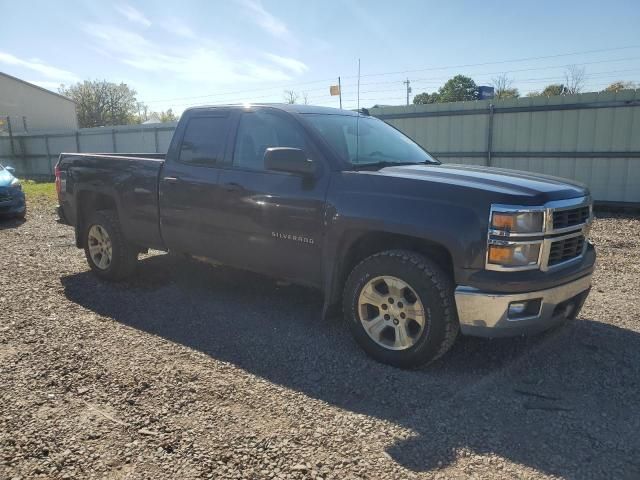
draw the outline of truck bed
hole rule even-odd
[[[147,154],[101,153],[90,154],[78,153],[61,153],[58,164],[61,177],[61,207],[65,217],[70,223],[78,228],[83,228],[76,224],[77,213],[74,206],[81,208],[89,202],[101,202],[101,194],[106,199],[114,199],[121,224],[126,235],[131,241],[143,245],[159,248],[163,247],[159,226],[158,191],[158,179],[164,160],[165,154],[151,153]]]

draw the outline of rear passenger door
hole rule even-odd
[[[329,169],[318,151],[312,144],[305,131],[290,114],[273,109],[259,108],[254,111],[244,112],[240,116],[234,143],[232,161],[221,173],[219,181],[221,189],[219,227],[225,238],[225,260],[232,264],[305,283],[320,284],[321,254],[325,197],[328,185]],[[292,147],[301,149],[316,162],[318,173],[314,179],[284,172],[269,171],[264,168],[264,153],[268,147]]]
[[[211,249],[210,243],[216,240],[214,228],[212,231],[211,207],[216,204],[218,193],[218,179],[221,166],[226,154],[231,123],[231,112],[227,109],[215,109],[192,114],[181,131],[176,132],[180,140],[172,145],[160,177],[160,207],[161,229],[165,245],[171,250],[198,255],[206,255]]]

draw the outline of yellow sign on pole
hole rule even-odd
[[[340,86],[338,85],[331,85],[330,88],[330,95],[332,96],[336,96],[340,95]]]

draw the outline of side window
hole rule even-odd
[[[222,160],[229,124],[227,117],[195,117],[190,119],[186,127],[180,151],[179,162],[196,165],[210,166]]]
[[[292,147],[308,151],[304,135],[299,126],[293,121],[269,112],[258,111],[245,113],[241,117],[236,139],[233,162],[233,166],[258,170],[264,170],[264,153],[268,147]]]

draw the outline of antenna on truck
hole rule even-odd
[[[361,63],[359,57],[358,62],[358,70],[357,93],[357,107],[356,114],[357,112],[356,121],[356,156],[355,161],[358,162],[359,156],[359,145],[360,141],[359,132],[359,125],[360,109],[359,104],[360,100],[359,95],[360,97],[360,79]]]

